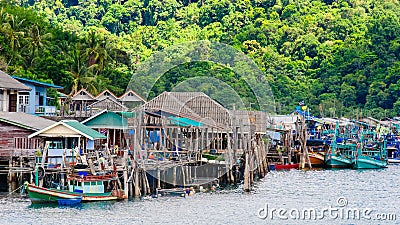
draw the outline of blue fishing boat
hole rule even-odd
[[[325,163],[326,167],[331,168],[351,168],[352,166],[352,158],[353,150],[347,146],[340,146],[336,144],[336,142],[334,142],[333,144],[332,142],[330,149],[326,155],[325,156]]]
[[[400,138],[399,136],[391,135],[387,135],[386,137],[387,143],[386,147],[388,160],[388,163],[400,163]]]
[[[386,146],[386,140],[383,138],[381,138],[377,141],[373,139],[369,138],[365,138],[365,134],[363,134],[361,139],[361,143],[357,144],[357,150],[355,155],[353,159],[352,168],[355,169],[373,169],[386,168],[388,163],[387,157]]]
[[[337,141],[339,124],[337,122],[336,125],[334,136],[332,139],[330,146],[327,153],[325,155],[325,166],[328,168],[351,168],[352,166],[352,159],[354,152],[354,150],[355,144],[339,143]]]

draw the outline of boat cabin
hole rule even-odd
[[[105,191],[105,187],[103,181],[84,181],[70,180],[69,183],[69,191],[73,192],[86,193],[104,193]]]

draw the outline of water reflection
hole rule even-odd
[[[247,194],[243,193],[241,185],[236,189],[226,189],[215,192],[205,193],[198,193],[188,198],[176,197],[142,198],[124,201],[83,203],[74,207],[53,205],[32,205],[28,199],[14,195],[13,197],[0,194],[0,217],[3,224],[52,224],[56,223],[79,224],[209,224],[306,224],[310,223],[319,224],[385,224],[385,221],[360,221],[346,220],[300,221],[288,220],[284,221],[276,220],[262,220],[256,216],[258,210],[268,204],[270,207],[292,209],[312,208],[322,208],[330,205],[335,206],[339,197],[345,197],[348,207],[371,208],[376,212],[386,213],[400,212],[400,206],[397,202],[400,197],[400,188],[398,184],[398,177],[400,173],[400,166],[390,164],[389,168],[376,170],[360,170],[332,169],[326,170],[316,169],[301,171],[297,170],[281,171],[272,171],[263,179],[255,183],[253,191]],[[400,213],[397,221],[390,221],[386,224],[395,224],[400,222]]]

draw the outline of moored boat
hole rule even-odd
[[[316,152],[309,152],[309,158],[312,166],[315,167],[320,167],[324,166],[325,163],[324,160],[325,157],[324,154]]]
[[[333,141],[328,151],[325,155],[325,166],[328,168],[351,168],[352,166],[352,157],[354,150],[354,146],[350,144],[339,144],[341,145],[336,144],[336,141]]]
[[[352,159],[355,149],[355,144],[349,143],[342,143],[338,144],[337,141],[338,135],[339,137],[338,130],[339,126],[338,121],[336,124],[335,133],[331,142],[330,146],[326,152],[324,162],[325,160],[325,166],[328,168],[351,168],[352,166]]]
[[[388,158],[388,163],[392,163],[390,164],[395,163],[400,163],[400,157],[396,157],[398,158]]]
[[[117,174],[115,173],[104,174],[94,175],[89,175],[86,173],[79,173],[74,175],[70,174],[68,177],[68,188],[70,192],[77,192],[82,193],[82,202],[102,201],[106,201],[124,199],[125,197],[122,191],[117,188]]]
[[[356,158],[353,163],[353,169],[375,169],[386,168],[387,166],[387,160],[373,158],[367,155],[361,155]]]
[[[392,135],[387,135],[386,138],[387,142],[388,140],[386,151],[387,149],[388,163],[400,163],[400,137]]]
[[[327,154],[325,157],[325,164],[327,168],[351,168],[352,164],[352,160],[351,159],[340,155],[341,156],[331,154]]]
[[[46,188],[37,186],[33,184],[30,184],[26,182],[25,185],[25,189],[27,192],[30,199],[33,204],[40,203],[57,203],[63,205],[68,205],[77,204],[81,202],[82,200],[82,195],[81,193],[66,191],[68,190],[60,190],[53,188]]]
[[[374,141],[373,139],[365,140],[363,135],[361,140],[361,144],[357,144],[357,151],[353,159],[352,169],[376,169],[383,168],[387,167],[388,162],[386,148],[386,140],[380,139],[380,141]]]

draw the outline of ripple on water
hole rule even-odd
[[[284,222],[286,224],[308,224],[310,221],[300,221],[293,220],[281,221],[277,220],[271,221],[258,219],[256,215],[258,210],[266,204],[270,207],[290,209],[294,208],[299,210],[310,207],[320,209],[329,206],[337,206],[337,199],[342,196],[346,198],[348,207],[371,208],[376,212],[385,213],[400,212],[400,189],[398,183],[400,171],[400,166],[389,166],[389,168],[381,170],[315,170],[301,171],[297,170],[283,171],[272,171],[254,185],[254,190],[249,194],[243,193],[242,189],[226,190],[214,193],[199,193],[188,198],[174,197],[164,197],[156,199],[149,199],[130,201],[83,204],[77,207],[39,206],[34,206],[25,198],[0,195],[0,217],[1,224],[209,224],[213,223],[220,224],[267,224]],[[342,221],[324,220],[323,223],[338,224],[376,224],[375,221]],[[317,224],[321,224],[321,221],[311,221]],[[397,220],[400,221],[400,213]]]

